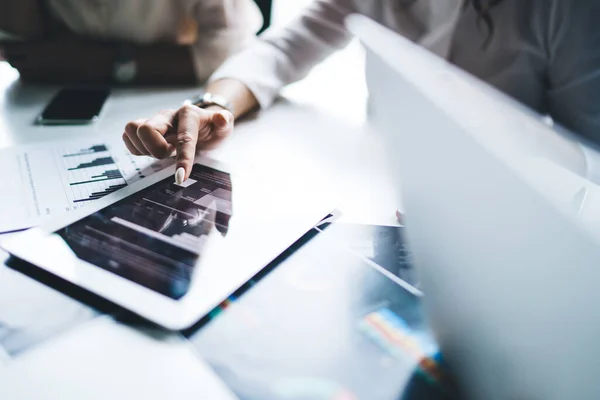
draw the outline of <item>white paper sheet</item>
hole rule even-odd
[[[40,224],[48,217],[67,212],[83,207],[93,201],[166,167],[172,160],[157,161],[149,157],[137,157],[130,154],[119,138],[100,139],[20,146],[0,150],[0,186],[2,193],[0,197],[0,233],[26,229]]]

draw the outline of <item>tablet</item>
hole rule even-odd
[[[322,193],[317,194],[306,187],[306,179],[281,179],[276,170],[265,166],[244,168],[234,173],[225,165],[207,158],[198,158],[187,181],[180,185],[175,184],[173,166],[95,201],[87,207],[40,227],[31,229],[4,243],[3,247],[11,254],[68,281],[84,288],[168,329],[177,330],[188,328],[269,263],[313,226],[336,205]]]

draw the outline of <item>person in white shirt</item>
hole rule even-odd
[[[196,150],[215,147],[233,131],[234,119],[257,107],[269,107],[283,86],[304,77],[312,67],[349,42],[352,38],[344,25],[345,18],[352,13],[361,13],[420,44],[533,108],[575,131],[593,138],[599,138],[600,114],[600,2],[593,0],[315,0],[289,26],[268,31],[254,44],[228,60],[210,79],[207,90],[216,101],[201,102],[199,106],[187,105],[177,110],[166,110],[147,120],[132,121],[125,128],[123,139],[131,152],[161,158],[177,152],[178,173],[183,180],[189,175]]]
[[[0,48],[6,61],[18,70],[23,81],[60,84],[89,83],[142,85],[169,84],[193,84],[205,81],[227,58],[240,50],[254,38],[262,23],[260,12],[254,0],[0,0]]]

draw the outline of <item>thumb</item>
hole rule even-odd
[[[233,125],[234,116],[228,111],[224,110],[217,112],[213,113],[212,118],[212,124],[214,128],[218,131],[226,131],[230,129]]]
[[[203,150],[209,150],[214,148],[233,132],[234,120],[234,116],[229,111],[223,110],[213,112],[206,116],[205,123],[202,127],[199,136],[198,145]]]

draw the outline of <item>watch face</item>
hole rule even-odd
[[[118,63],[115,67],[114,76],[116,81],[120,83],[128,83],[132,82],[135,78],[137,73],[137,66],[134,60],[122,63]]]

